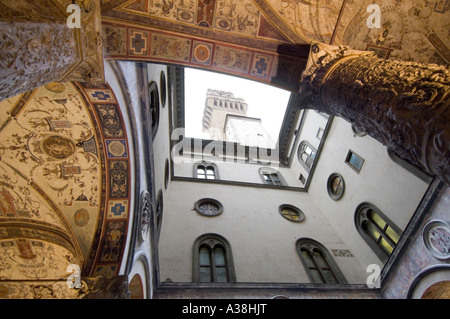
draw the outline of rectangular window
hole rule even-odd
[[[301,173],[299,179],[304,185],[306,183],[306,179]]]
[[[345,162],[357,172],[359,173],[365,160],[358,155],[352,151],[350,150],[347,155]]]
[[[323,128],[319,127],[318,131],[316,135],[316,137],[320,140],[321,140],[323,136],[324,130]]]

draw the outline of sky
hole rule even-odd
[[[279,132],[290,96],[290,92],[272,86],[249,80],[208,71],[197,70],[190,68],[185,68],[185,133],[187,137],[207,138],[202,131],[202,121],[207,88],[231,92],[237,97],[243,98],[248,105],[247,116],[261,119],[263,127],[267,130],[275,144],[277,141]]]

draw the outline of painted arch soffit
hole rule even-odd
[[[71,264],[78,264],[86,275],[116,275],[121,262],[128,224],[130,190],[129,175],[129,150],[122,118],[114,94],[107,84],[100,88],[73,82],[58,83],[54,82],[0,102],[0,251],[0,264],[10,265],[0,268],[0,279],[41,279],[60,278],[68,275],[66,268]]]
[[[270,6],[257,4],[265,1],[245,0],[241,1],[231,0],[176,0],[172,1],[160,0],[109,0],[102,3],[102,14],[104,18],[112,18],[132,23],[194,35],[202,37],[244,45],[257,45],[262,48],[275,50],[278,43],[307,43],[287,29],[280,19],[273,20],[272,17],[276,17]]]

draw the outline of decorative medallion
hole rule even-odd
[[[106,140],[107,150],[107,154],[109,158],[126,157],[127,157],[126,141],[124,140]]]
[[[450,227],[448,222],[441,220],[431,220],[424,225],[422,232],[422,237],[425,245],[429,252],[435,257],[439,259],[446,259],[450,258]]]
[[[41,146],[42,151],[48,155],[56,159],[64,159],[69,157],[74,154],[76,150],[75,143],[71,139],[61,136],[55,135],[48,136],[42,141]]]
[[[211,60],[213,48],[213,44],[202,42],[194,41],[193,55],[192,60],[193,63],[200,64],[210,65],[211,64]]]
[[[74,214],[74,221],[76,225],[82,227],[88,224],[89,220],[89,212],[84,208],[79,208]]]

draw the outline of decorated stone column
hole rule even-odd
[[[96,83],[104,83],[104,75],[99,0],[76,0],[72,5],[72,0],[15,0],[15,1],[0,1],[0,101],[51,82],[63,82],[74,81]]]
[[[296,104],[301,108],[314,109],[344,118],[386,146],[399,157],[450,184],[450,111],[449,107],[450,71],[448,67],[438,65],[380,59],[373,52],[353,50],[345,46],[333,46],[322,44],[312,44],[307,67],[303,74],[300,92],[296,98]]]

